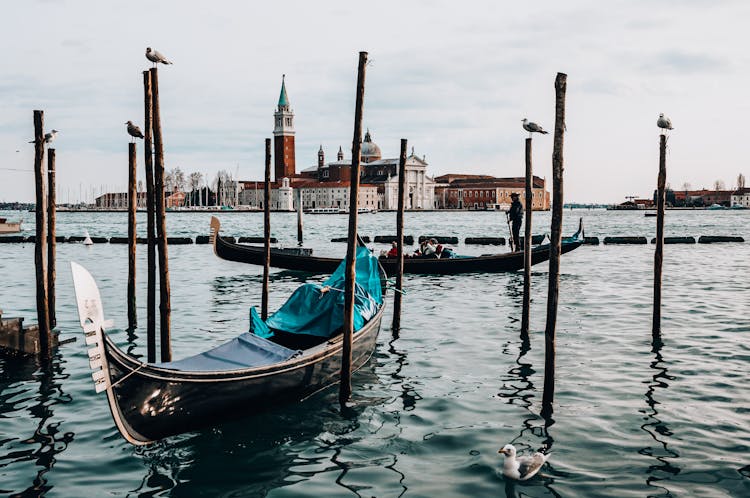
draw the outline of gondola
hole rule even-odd
[[[414,274],[445,275],[476,272],[481,273],[490,273],[516,271],[524,267],[523,251],[475,256],[462,256],[444,259],[413,257],[404,258],[404,273]],[[260,246],[250,246],[230,242],[219,236],[220,224],[218,218],[212,217],[211,224],[211,240],[215,253],[219,258],[231,261],[260,265],[264,265],[264,248]],[[271,248],[270,266],[274,267],[322,274],[329,273],[338,265],[339,260],[335,258],[290,254]],[[581,221],[578,232],[572,236],[563,239],[561,246],[561,253],[567,253],[579,247],[583,242],[583,226]],[[543,244],[532,249],[532,265],[547,261],[549,257],[549,244]],[[397,259],[381,257],[379,261],[388,275],[395,275],[397,268]]]
[[[105,392],[116,427],[125,439],[135,445],[142,445],[263,410],[280,403],[298,401],[338,381],[341,370],[344,268],[342,263],[324,284],[306,283],[299,287],[279,310],[264,321],[251,308],[249,331],[213,349],[188,358],[166,363],[145,363],[119,349],[105,331],[112,323],[105,320],[99,291],[91,274],[77,263],[71,263],[80,321],[84,331],[96,391]],[[354,371],[364,365],[373,353],[383,313],[386,279],[383,269],[365,247],[357,248],[355,307],[352,364]]]

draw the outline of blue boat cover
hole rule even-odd
[[[333,274],[322,284],[304,284],[298,288],[284,305],[264,323],[254,308],[250,309],[250,333],[244,333],[230,341],[208,351],[177,361],[153,364],[158,367],[186,371],[225,371],[269,365],[288,360],[300,352],[279,345],[269,340],[273,335],[273,329],[293,333],[328,337],[343,325],[344,285],[345,262],[342,262]],[[354,329],[359,330],[379,309],[383,302],[379,271],[377,259],[363,246],[357,249],[354,321]]]
[[[244,333],[230,341],[210,350],[191,357],[176,361],[164,363],[156,363],[155,366],[163,368],[186,371],[223,371],[241,369],[269,365],[287,360],[299,352],[292,350],[250,333]]]
[[[280,309],[264,323],[252,307],[250,311],[250,332],[262,337],[272,337],[273,329],[294,334],[306,334],[329,338],[335,331],[343,326],[344,290],[345,284],[345,261],[342,261],[333,274],[322,284],[310,283],[301,285]],[[363,327],[365,323],[377,313],[383,302],[378,260],[366,247],[358,247],[356,255],[356,273],[353,327],[355,331]]]

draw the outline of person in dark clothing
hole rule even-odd
[[[520,230],[523,218],[523,207],[519,199],[519,194],[514,192],[515,193],[511,193],[511,199],[512,201],[510,209],[506,213],[508,219],[511,223],[512,229],[512,236],[511,247],[512,251],[517,251],[521,250],[520,243]]]

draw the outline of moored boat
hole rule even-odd
[[[8,222],[6,218],[0,218],[0,234],[17,233],[21,231],[21,227],[22,221],[14,222]]]
[[[343,262],[324,284],[303,284],[280,309],[264,322],[252,308],[249,331],[217,347],[185,359],[164,363],[146,363],[118,348],[106,332],[112,322],[105,321],[100,294],[93,278],[82,266],[71,263],[80,319],[86,338],[96,391],[105,392],[116,427],[127,441],[136,445],[146,444],[169,436],[183,433],[263,410],[279,403],[298,401],[338,381],[341,367],[344,271]],[[354,371],[365,364],[373,353],[383,313],[386,276],[376,259],[363,247],[358,249],[356,268],[356,285],[352,364]]]
[[[444,275],[476,272],[485,273],[516,271],[524,267],[523,251],[496,254],[478,256],[459,256],[454,258],[412,257],[404,257],[404,273]],[[263,246],[252,246],[233,243],[220,237],[220,221],[212,216],[211,225],[211,242],[218,257],[227,260],[251,264],[264,265],[265,254]],[[270,265],[274,267],[316,273],[330,273],[338,264],[341,259],[308,255],[283,254],[271,250]],[[563,254],[578,248],[583,242],[583,228],[581,223],[578,232],[572,236],[563,239],[561,250]],[[549,244],[543,244],[532,249],[532,265],[540,263],[549,259]],[[396,258],[382,258],[378,259],[388,275],[395,275],[397,268]]]

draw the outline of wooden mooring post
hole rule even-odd
[[[264,265],[262,291],[262,297],[261,316],[264,321],[268,318],[268,302],[270,267],[270,202],[271,194],[270,190],[271,160],[271,138],[265,139],[265,165],[264,198]]]
[[[553,197],[550,240],[549,277],[547,309],[545,335],[545,369],[542,408],[542,415],[547,416],[551,415],[553,410],[552,405],[554,399],[555,377],[555,337],[559,287],[559,281],[561,246],[561,233],[563,213],[563,173],[564,169],[563,152],[565,125],[565,102],[567,83],[567,74],[558,73],[555,81],[556,99],[556,108],[554,138],[552,163],[553,169]]]
[[[652,335],[654,343],[660,340],[661,328],[660,324],[661,318],[661,302],[662,272],[664,237],[665,188],[666,180],[666,134],[660,134],[660,150],[659,169],[657,183],[657,213],[654,261],[654,281],[653,304]]]
[[[56,328],[56,296],[55,298],[56,280],[56,181],[55,172],[56,152],[54,148],[48,148],[47,153],[48,197],[47,207],[48,215],[48,221],[47,280],[47,290],[49,314],[49,325],[50,329]]]
[[[150,71],[143,71],[144,93],[144,147],[146,190],[147,234],[147,361],[151,363],[156,362],[156,247],[155,224],[155,203],[152,134],[152,96],[151,75]]]
[[[395,338],[399,336],[400,330],[402,302],[403,282],[403,254],[404,242],[403,238],[404,226],[405,190],[405,166],[407,154],[407,139],[401,139],[401,146],[399,159],[398,180],[398,208],[396,221],[397,225],[397,233],[396,237],[397,247],[397,262],[396,281],[394,293],[394,305],[392,329],[392,336]]]
[[[43,129],[44,121],[43,111],[35,110],[33,114],[34,118],[34,130],[35,158],[34,162],[36,201],[35,220],[36,224],[35,243],[36,298],[37,314],[39,333],[40,353],[43,358],[49,358],[51,351],[51,332],[49,319],[48,296],[47,292],[48,288],[46,243],[47,241],[46,176],[44,170],[44,133]]]
[[[136,297],[136,219],[137,202],[136,181],[136,143],[130,142],[128,148],[129,152],[128,175],[129,179],[128,190],[128,277],[127,292],[128,314],[128,330],[133,331],[137,326]]]
[[[298,245],[301,246],[303,245],[303,218],[302,195],[301,188],[297,188],[297,235]]]
[[[152,101],[152,121],[155,156],[154,172],[155,180],[156,221],[158,245],[160,296],[160,342],[161,362],[171,361],[171,316],[170,285],[168,263],[168,249],[166,227],[166,210],[164,184],[164,155],[160,115],[158,77],[158,68],[151,68]]]
[[[360,161],[360,157],[362,137],[362,123],[365,77],[367,60],[368,56],[367,52],[360,52],[359,57],[352,153],[352,160],[350,180],[348,240],[345,267],[345,295],[343,327],[342,358],[340,380],[339,402],[343,410],[351,395],[352,352],[354,297],[354,287],[356,276],[356,251],[358,242],[357,237],[358,200]]]
[[[532,172],[532,138],[530,137],[525,139],[525,209],[526,213],[524,237],[524,273],[521,334],[522,338],[528,339],[529,332],[530,312],[530,299],[531,277],[532,255],[532,220],[533,202],[532,183],[533,179]]]

